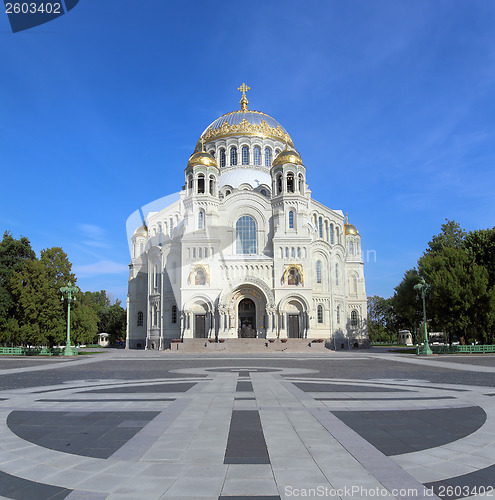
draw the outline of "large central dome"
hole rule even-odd
[[[271,139],[282,142],[294,148],[292,140],[287,132],[277,120],[263,112],[250,110],[247,109],[248,102],[244,92],[250,88],[243,85],[238,90],[243,91],[243,96],[241,100],[241,110],[234,111],[224,114],[212,122],[202,133],[194,151],[202,151],[202,143],[207,143],[221,139],[238,136],[251,136]]]
[[[202,140],[206,143],[219,139],[236,136],[254,136],[273,139],[284,142],[293,147],[294,147],[292,140],[289,135],[279,122],[270,116],[262,112],[247,110],[241,110],[228,113],[219,117],[208,126],[201,135],[197,145],[196,150],[200,150]]]

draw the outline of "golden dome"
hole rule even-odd
[[[346,212],[346,221],[344,225],[344,231],[345,235],[359,235],[359,233],[356,227],[348,222],[348,215]]]
[[[191,155],[186,167],[190,167],[198,165],[203,165],[209,167],[214,167],[219,168],[215,159],[211,154],[204,151],[200,151]]]
[[[272,166],[283,165],[289,163],[297,165],[303,165],[302,159],[297,151],[285,149],[287,150],[282,151],[277,155],[273,161]]]
[[[142,236],[147,237],[148,233],[148,232],[146,224],[143,224],[143,225],[137,228],[134,233],[134,236]]]
[[[345,235],[359,235],[359,233],[357,229],[354,225],[347,223],[344,225],[344,229]]]

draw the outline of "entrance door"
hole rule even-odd
[[[195,338],[206,338],[206,334],[205,321],[206,315],[195,315]]]
[[[251,299],[246,298],[240,301],[238,308],[239,327],[238,327],[239,337],[244,338],[256,338],[256,307],[254,303]]]
[[[300,337],[299,330],[299,315],[288,315],[288,337],[291,338],[298,338]]]

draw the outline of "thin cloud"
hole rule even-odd
[[[84,265],[73,265],[73,272],[79,277],[84,277],[100,275],[105,274],[118,274],[123,273],[128,271],[128,265],[118,263],[106,260],[103,260],[92,264]]]

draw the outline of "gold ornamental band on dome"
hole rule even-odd
[[[273,139],[285,142],[290,146],[295,149],[293,142],[289,135],[284,131],[280,125],[276,127],[270,127],[264,119],[260,124],[253,124],[244,118],[239,124],[234,124],[230,125],[226,122],[216,129],[210,127],[201,137],[196,146],[195,151],[201,151],[202,147],[200,140],[204,139],[205,143],[211,142],[211,141],[223,138],[242,135],[243,136],[254,136]]]

